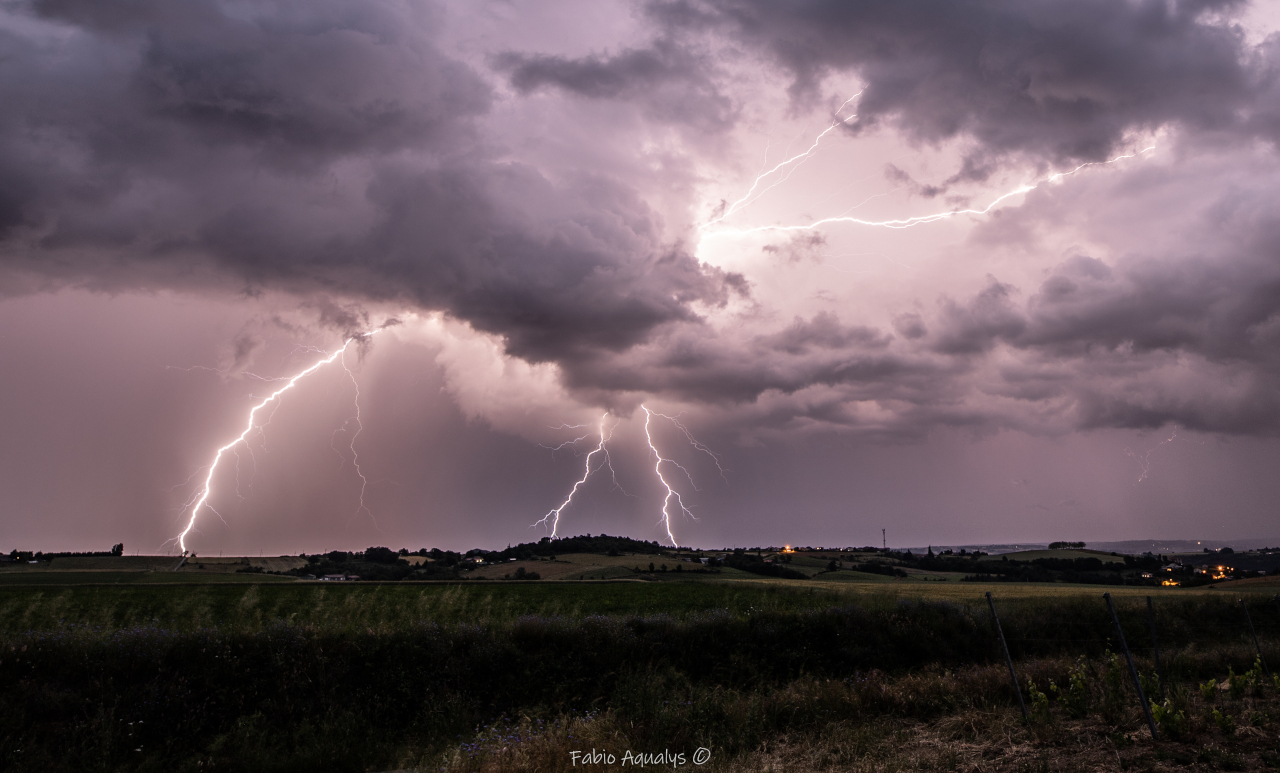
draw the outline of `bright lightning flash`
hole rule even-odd
[[[747,193],[727,207],[723,214],[700,227],[702,229],[723,221],[742,208],[763,196],[766,192],[789,178],[790,174],[816,152],[821,141],[825,136],[838,127],[844,125],[857,114],[841,119],[840,114],[847,105],[863,93],[859,91],[844,102],[835,112],[832,124],[815,138],[808,149],[781,162],[771,169],[761,172],[753,182]],[[764,180],[775,173],[781,173],[780,177],[758,194],[756,190]]]
[[[385,325],[370,332],[354,335],[345,341],[340,349],[290,378],[284,385],[264,399],[251,409],[245,430],[232,441],[218,449],[208,469],[203,488],[193,504],[189,521],[185,529],[176,538],[179,548],[186,553],[185,539],[194,527],[201,509],[206,508],[217,513],[209,502],[212,492],[213,479],[219,464],[227,452],[234,453],[234,449],[248,438],[259,426],[256,421],[259,411],[276,401],[282,394],[291,389],[302,379],[325,366],[341,359],[351,343],[368,339],[385,328]],[[361,497],[361,508],[364,509],[363,498],[365,479],[361,473],[362,486]],[[342,367],[346,368],[345,360]]]
[[[612,429],[606,436],[605,423],[609,414],[605,412],[598,423],[599,442],[596,448],[586,456],[584,475],[575,483],[566,499],[557,507],[548,512],[545,516],[532,526],[546,525],[550,522],[551,528],[550,537],[554,539],[557,535],[558,525],[562,512],[572,501],[579,488],[586,483],[592,472],[592,458],[598,454],[603,454],[606,464],[612,471],[612,466],[606,446],[607,441],[612,437]],[[558,449],[578,441],[570,441],[557,447]],[[584,439],[585,435],[577,440]]]
[[[693,514],[684,504],[680,495],[665,478],[662,471],[662,464],[666,462],[677,467],[693,480],[687,469],[673,460],[663,457],[654,444],[650,430],[650,420],[655,415],[670,419],[671,418],[651,411],[645,406],[641,405],[646,415],[644,429],[648,445],[655,458],[655,473],[667,492],[662,507],[662,520],[669,539],[674,547],[679,547],[671,529],[671,506],[673,498],[682,513],[693,520],[697,520]]]
[[[762,232],[812,231],[825,225],[838,224],[848,224],[895,229],[905,229],[919,225],[941,221],[962,215],[985,215],[1010,198],[1033,191],[1043,185],[1061,180],[1091,166],[1112,164],[1139,156],[1155,149],[1153,145],[1134,153],[1122,155],[1105,161],[1084,163],[1070,170],[1053,174],[1035,182],[1022,185],[997,197],[985,207],[977,209],[950,210],[943,212],[906,218],[877,221],[866,220],[844,215],[826,218],[804,225],[769,225],[738,229],[717,229],[713,234],[743,235]],[[702,229],[724,220],[727,214],[704,225]],[[759,177],[752,189],[759,183]]]
[[[352,463],[355,471],[361,482],[359,505],[352,518],[363,513],[367,514],[372,520],[373,514],[365,504],[364,497],[367,489],[368,481],[360,466],[358,452],[355,446],[355,442],[363,429],[361,418],[359,385],[354,375],[345,361],[346,344],[339,353],[339,362],[351,381],[355,392],[354,402],[355,412],[353,419],[356,427],[355,432],[351,434],[348,446],[352,456]],[[345,432],[346,421],[341,429]]]

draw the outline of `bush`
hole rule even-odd
[[[1185,735],[1187,724],[1186,715],[1172,707],[1168,701],[1161,704],[1151,700],[1150,705],[1152,716],[1158,727],[1160,733],[1170,740],[1178,740]]]
[[[1092,703],[1092,699],[1086,679],[1086,661],[1082,656],[1070,671],[1066,689],[1062,690],[1051,682],[1050,689],[1069,716],[1076,719],[1082,718],[1087,715]]]

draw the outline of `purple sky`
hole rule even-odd
[[[597,454],[592,474],[560,516],[558,534],[607,533],[669,541],[641,405],[679,419],[726,470],[664,418],[650,424],[664,475],[697,520],[671,508],[670,531],[682,545],[873,544],[887,527],[891,544],[1280,537],[1280,213],[1280,20],[1272,9],[1238,2],[1075,0],[516,2],[0,1],[0,549],[91,550],[123,540],[129,552],[160,552],[188,523],[215,451],[242,432],[251,406],[355,335],[398,321],[305,379],[260,414],[264,426],[222,459],[186,544],[205,555],[368,547],[498,547],[547,534],[533,524],[561,503],[581,474],[605,413],[613,475]]]

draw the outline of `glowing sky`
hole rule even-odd
[[[293,375],[335,352],[350,335],[399,320],[366,344],[292,388],[214,473],[211,505],[187,540],[198,552],[275,553],[363,547],[496,547],[537,538],[582,474],[606,412],[613,474],[590,475],[559,515],[559,534],[610,533],[666,541],[665,484],[655,475],[642,406],[680,420],[720,461],[690,445],[677,425],[653,418],[652,442],[676,464],[665,477],[697,520],[678,514],[669,526],[682,545],[871,544],[885,527],[893,544],[1280,536],[1280,209],[1280,27],[1271,6],[1219,1],[1019,0],[663,0],[652,2],[5,0],[0,3],[0,532],[0,549],[156,551],[184,528],[216,450],[244,431],[249,410]]]

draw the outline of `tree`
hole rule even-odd
[[[122,556],[124,547],[122,543],[117,543],[112,547],[110,552],[112,556]]]

